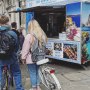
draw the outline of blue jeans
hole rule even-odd
[[[16,63],[10,65],[11,71],[11,72],[13,75],[15,82],[16,87],[15,85],[16,89],[17,90],[24,90],[22,86],[21,77],[21,73],[20,68],[18,62],[14,62]],[[3,71],[2,66],[0,66],[0,83],[2,88],[2,80],[3,82],[2,77],[2,69]]]
[[[35,64],[27,64],[29,73],[30,75],[30,79],[32,87],[38,87],[36,86],[40,85],[40,80],[38,72],[39,68],[39,66]]]

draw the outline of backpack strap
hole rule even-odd
[[[17,37],[17,35],[14,31],[10,30],[6,32],[8,33],[13,37],[15,38],[16,44],[18,42]]]
[[[39,45],[39,41],[40,41],[33,33],[33,35],[38,42],[38,47]]]
[[[32,34],[35,38],[36,39],[38,40],[38,45],[39,47],[39,42],[41,42],[41,44],[41,45],[45,47],[46,43],[45,45],[45,42],[42,42],[35,36],[35,34]]]
[[[15,52],[17,52],[19,48],[19,43],[17,34],[13,31],[11,30],[10,30],[6,33],[8,33],[13,36],[11,37],[14,37],[16,46]]]
[[[35,35],[31,34],[34,37],[33,40],[32,40],[33,42],[31,44],[30,50],[28,51],[33,52],[38,47],[38,40]],[[34,39],[35,38],[35,39]]]

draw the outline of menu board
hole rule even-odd
[[[48,42],[46,46],[46,55],[53,56],[54,43],[52,42]]]
[[[80,42],[67,41],[63,41],[53,40],[52,41],[48,41],[48,42],[46,46],[46,57],[48,57],[60,60],[72,62],[77,63],[81,63],[81,58],[80,54],[81,56],[80,46]]]
[[[54,52],[53,56],[56,57],[63,58],[63,49],[62,45],[63,47],[62,43],[56,43],[55,41],[54,46],[53,54]]]

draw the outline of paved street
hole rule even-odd
[[[55,72],[57,77],[59,80],[61,84],[63,90],[90,90],[90,65],[89,63],[86,71],[83,67],[81,67],[80,65],[64,62],[58,61],[60,62],[57,61],[49,64],[48,65],[50,66],[54,68],[55,68],[56,72]],[[22,75],[22,79],[24,88],[27,90],[29,90],[30,86],[30,80],[27,68],[25,65],[21,65]],[[47,90],[42,84],[41,86],[42,90]]]

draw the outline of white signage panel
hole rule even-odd
[[[90,0],[26,0],[26,8],[28,8],[38,6],[46,6],[50,5],[48,6],[59,5],[65,5],[71,3],[83,1],[81,2],[90,2]]]
[[[37,6],[50,5],[54,4],[55,3],[59,3],[63,1],[68,1],[66,0],[26,0],[26,8],[34,7]]]
[[[28,8],[32,7],[33,3],[34,0],[26,0],[26,8]]]

